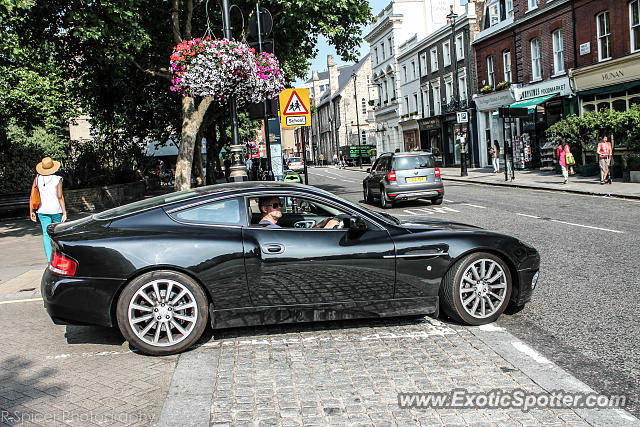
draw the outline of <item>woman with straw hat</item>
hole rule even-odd
[[[43,243],[47,261],[50,261],[52,252],[50,240],[46,231],[48,225],[52,223],[65,222],[67,217],[65,204],[62,189],[62,177],[53,174],[60,168],[60,162],[52,160],[50,157],[45,157],[36,167],[37,175],[34,181],[33,186],[37,187],[40,195],[40,204],[35,213],[30,203],[29,207],[31,220],[36,223],[36,213],[42,227],[43,233]]]

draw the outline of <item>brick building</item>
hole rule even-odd
[[[640,0],[629,1],[625,0],[575,0],[577,67],[570,72],[571,82],[578,94],[580,113],[609,108],[614,110],[623,111],[640,102]]]
[[[515,168],[553,168],[553,146],[546,140],[545,130],[566,115],[578,112],[576,102],[569,80],[568,70],[576,65],[574,35],[573,2],[568,0],[493,0],[487,2],[483,23],[485,28],[474,43],[476,51],[479,87],[487,95],[475,97],[479,115],[480,141],[486,150],[492,140],[498,140],[504,149],[505,143],[509,153],[513,152]],[[529,115],[521,117],[506,125],[494,110],[503,106],[526,108]]]

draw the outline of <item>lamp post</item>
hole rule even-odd
[[[360,169],[362,169],[362,156],[361,143],[362,139],[360,133],[359,113],[358,110],[357,88],[356,85],[357,75],[355,71],[352,74],[354,86],[354,108],[356,115],[357,134],[358,140],[359,164]]]
[[[456,100],[454,105],[460,106],[459,93],[458,67],[457,54],[455,46],[455,23],[458,16],[454,11],[454,6],[450,5],[450,13],[445,17],[451,22],[452,36],[450,47],[452,54],[451,56],[454,63],[454,78],[455,98]],[[458,137],[460,144],[461,168],[461,176],[468,176],[466,160],[466,136],[464,137]]]

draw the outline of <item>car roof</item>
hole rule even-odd
[[[385,155],[389,155],[394,157],[403,156],[427,155],[432,155],[432,153],[427,151],[416,151],[412,152],[406,152],[386,153],[382,154]]]

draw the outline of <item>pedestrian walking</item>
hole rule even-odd
[[[604,136],[602,141],[598,144],[597,153],[599,158],[600,176],[601,174],[600,185],[607,183],[611,184],[612,183],[610,175],[610,163],[612,152],[612,148],[607,136]]]
[[[571,154],[569,144],[564,140],[557,146],[557,158],[559,163],[561,167],[562,173],[564,180],[563,184],[567,184],[569,175],[569,164],[573,159],[573,155]]]
[[[333,163],[335,167],[338,163],[338,157],[337,153],[334,153],[333,158]]]
[[[55,174],[60,167],[60,162],[52,160],[50,157],[45,157],[35,167],[37,174],[32,184],[31,199],[29,205],[30,218],[33,222],[37,222],[36,217],[40,221],[43,233],[43,244],[47,261],[51,261],[52,250],[50,240],[46,230],[49,224],[54,223],[65,222],[67,218],[66,210],[62,188],[62,177]],[[32,202],[36,191],[39,195],[40,203],[36,207]]]
[[[494,173],[500,173],[499,162],[500,146],[498,140],[494,140],[493,144],[493,148],[491,149],[492,163],[494,171]]]

